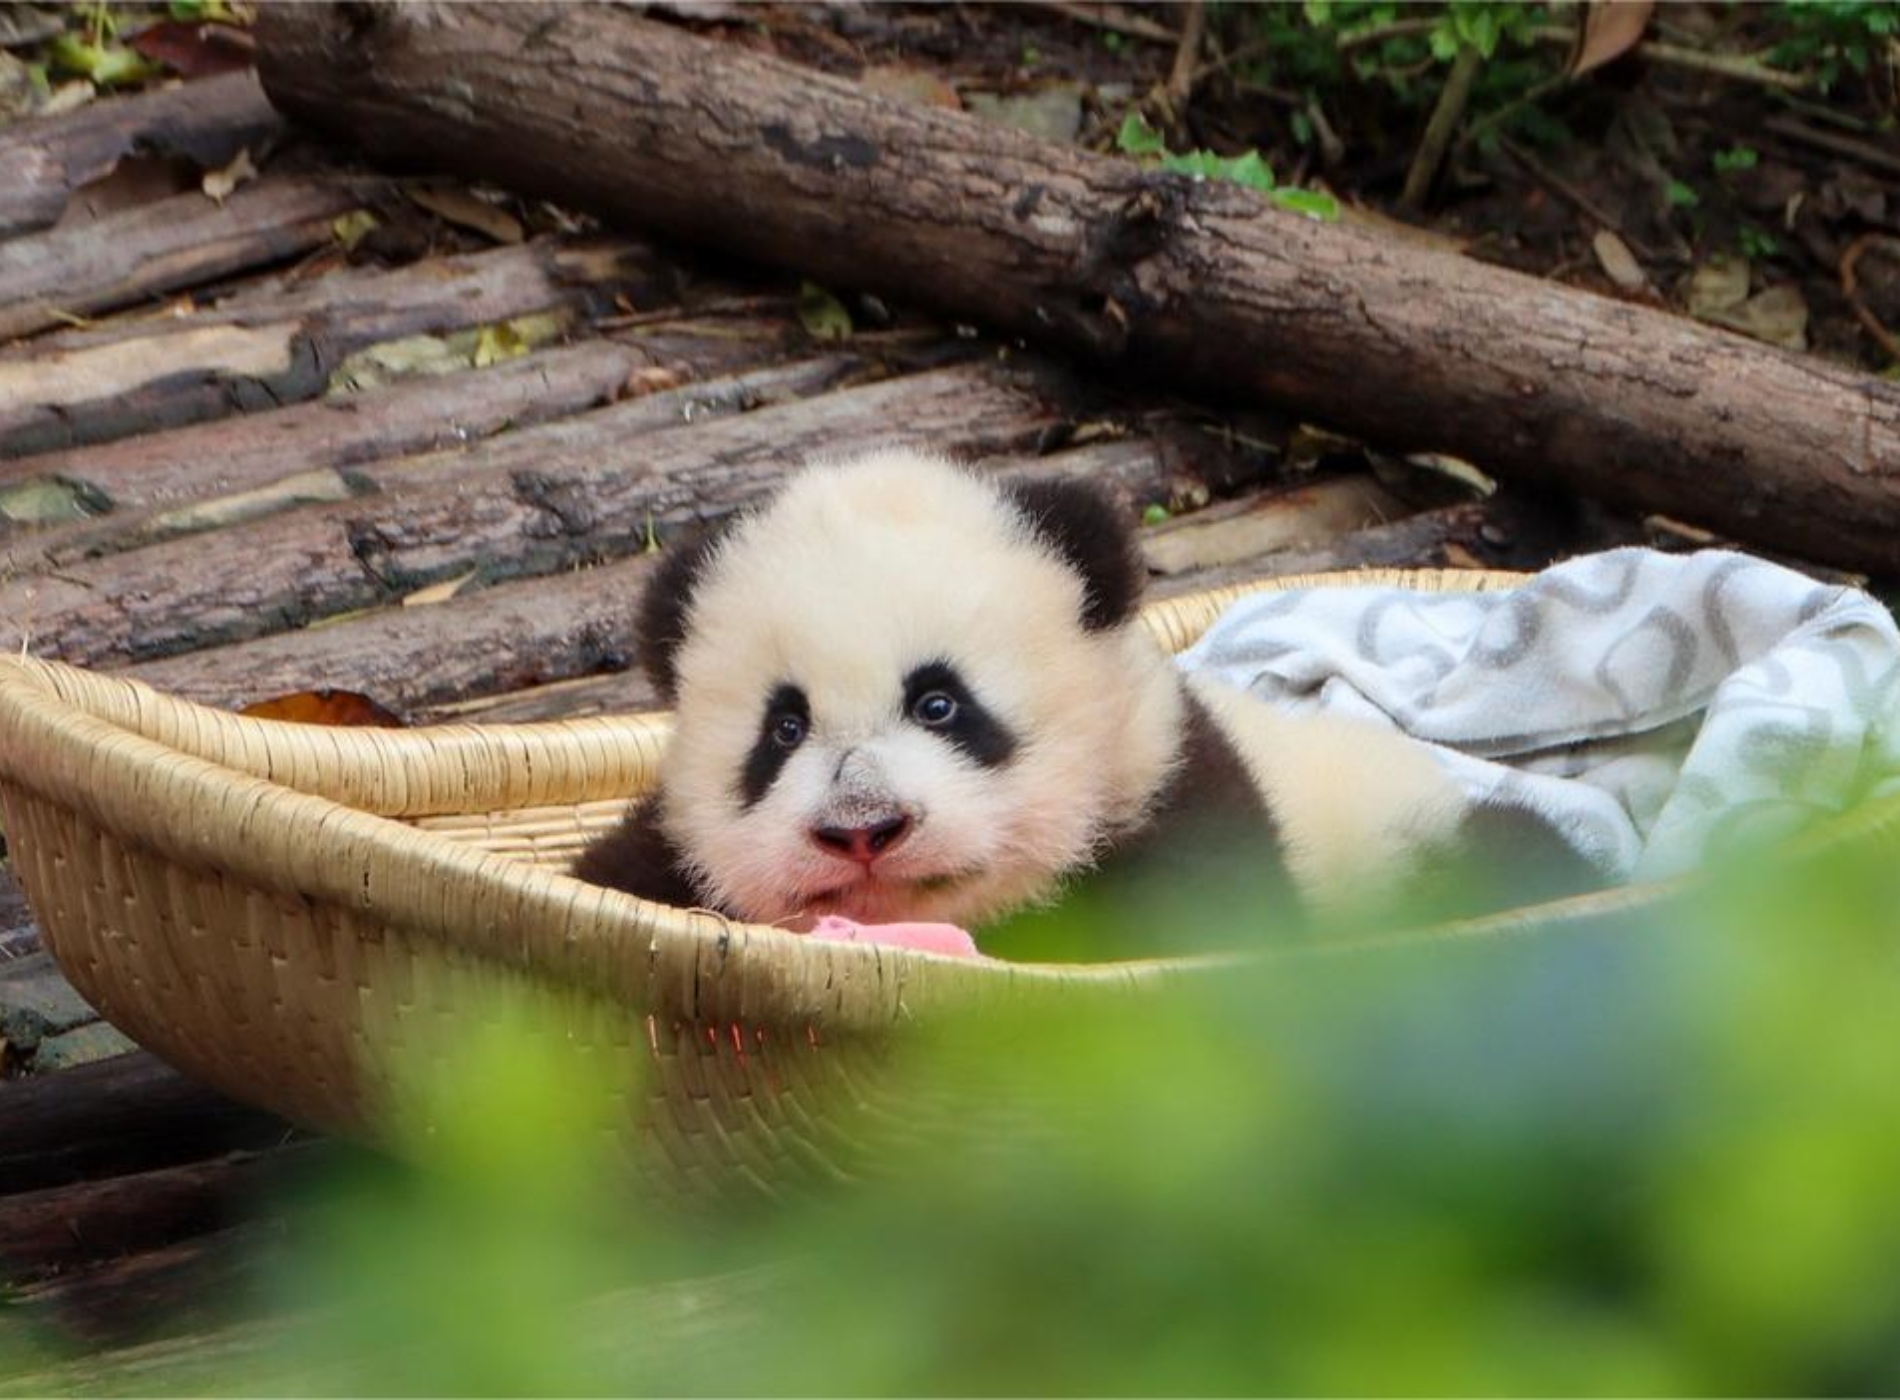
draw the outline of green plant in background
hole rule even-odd
[[[1160,168],[1199,179],[1226,180],[1257,191],[1276,204],[1322,221],[1337,220],[1339,213],[1336,200],[1322,192],[1277,185],[1272,172],[1256,150],[1250,150],[1237,157],[1223,157],[1202,149],[1179,154],[1168,150],[1163,139],[1138,111],[1128,112],[1117,134],[1117,148],[1129,155],[1153,160]]]
[[[1458,0],[1442,5],[1397,4],[1387,0],[1309,0],[1303,5],[1234,6],[1224,9],[1235,45],[1259,55],[1240,66],[1245,78],[1261,86],[1292,90],[1309,103],[1322,103],[1335,110],[1356,92],[1412,121],[1430,107],[1460,51],[1469,46],[1485,61],[1476,78],[1470,104],[1472,117],[1499,116],[1481,135],[1488,145],[1502,134],[1516,133],[1544,143],[1566,137],[1560,122],[1525,98],[1557,73],[1563,54],[1532,42],[1550,19],[1545,5]],[[1295,140],[1308,145],[1314,136],[1312,119],[1296,109],[1288,118]]]
[[[1744,257],[1751,261],[1761,261],[1777,256],[1781,250],[1780,242],[1773,234],[1756,223],[1744,222],[1737,229],[1738,245]]]
[[[1776,6],[1775,27],[1781,35],[1770,51],[1770,61],[1780,67],[1810,73],[1822,94],[1830,93],[1848,73],[1865,79],[1891,50],[1892,41],[1900,37],[1900,7],[1887,0],[1784,0]]]

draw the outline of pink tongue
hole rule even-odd
[[[841,916],[827,915],[817,920],[809,932],[811,937],[849,942],[863,942],[900,947],[954,957],[982,957],[970,934],[956,926],[938,923],[917,923],[861,924]]]

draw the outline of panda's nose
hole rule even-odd
[[[912,826],[912,819],[907,813],[897,813],[862,826],[820,826],[812,828],[810,834],[815,843],[830,853],[868,865],[898,845],[907,835]]]

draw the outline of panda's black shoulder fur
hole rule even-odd
[[[1117,626],[1131,617],[1140,600],[1146,571],[1133,531],[1120,505],[1101,489],[1079,482],[1054,478],[1027,478],[1004,483],[1001,490],[1039,538],[1084,580],[1086,593],[1081,621],[1085,630],[1098,631]]]
[[[574,877],[591,884],[617,889],[640,897],[678,907],[696,907],[703,903],[696,887],[685,871],[681,853],[666,836],[661,825],[659,797],[650,795],[633,806],[618,826],[593,842],[583,852],[571,870]]]
[[[686,637],[687,617],[698,581],[732,526],[732,517],[684,543],[663,549],[659,568],[643,592],[637,623],[642,663],[650,681],[664,702],[675,700],[677,685],[676,656]]]

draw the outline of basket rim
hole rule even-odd
[[[837,1030],[881,1030],[939,1004],[987,1001],[1050,986],[1122,989],[1257,954],[1208,955],[1086,965],[950,958],[892,946],[822,940],[649,902],[392,819],[434,813],[459,796],[462,812],[576,802],[637,792],[666,737],[665,716],[640,714],[507,725],[455,724],[400,730],[331,728],[241,716],[163,694],[143,684],[44,660],[0,658],[0,780],[77,810],[120,840],[190,867],[221,869],[283,897],[321,899],[534,975],[681,1014],[746,1020],[803,1017]],[[1528,576],[1495,570],[1343,570],[1259,580],[1149,604],[1142,618],[1170,650],[1188,645],[1233,601],[1249,594],[1323,586],[1393,586],[1435,591],[1486,591],[1513,586]],[[1627,886],[1420,932],[1419,937],[1492,936],[1619,910],[1668,895],[1673,886]]]

